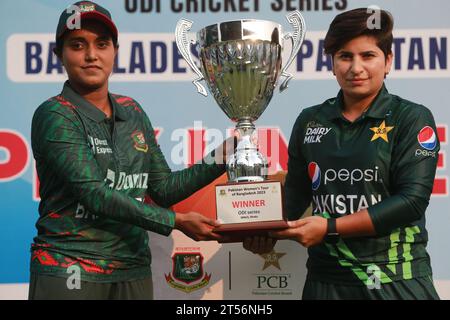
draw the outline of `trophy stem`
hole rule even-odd
[[[243,118],[245,119],[240,119],[237,124],[235,130],[238,131],[240,137],[238,143],[236,150],[253,150],[257,151],[257,147],[255,143],[252,142],[256,142],[256,137],[254,136],[256,127],[250,119],[251,118]]]
[[[251,118],[241,118],[243,119],[239,119],[237,125],[236,124],[236,129],[242,129],[246,128],[255,129],[255,126],[251,120]]]
[[[258,150],[256,143],[257,139],[255,133],[255,126],[249,118],[239,119],[236,129],[239,133],[239,139],[235,154],[232,155],[227,165],[227,174],[230,182],[254,182],[263,181],[267,178],[268,170],[268,164],[266,159]]]

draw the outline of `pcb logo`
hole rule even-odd
[[[133,132],[131,136],[134,142],[134,148],[139,151],[145,152],[145,154],[148,150],[148,146],[146,143],[144,135],[142,132],[142,131],[137,130]]]
[[[165,274],[166,282],[173,288],[188,293],[198,290],[208,285],[211,278],[211,274],[204,273],[203,266],[203,256],[197,252],[195,253],[175,253],[172,258],[173,264],[173,269],[171,274]]]

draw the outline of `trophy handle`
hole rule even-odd
[[[180,19],[177,24],[175,33],[176,41],[177,46],[181,54],[193,71],[197,74],[199,78],[195,79],[193,83],[197,88],[198,93],[203,94],[201,95],[207,96],[208,94],[204,86],[199,82],[205,79],[202,73],[196,65],[194,61],[190,52],[190,44],[187,38],[187,33],[192,28],[193,22],[189,20],[185,19]]]
[[[280,92],[282,92],[288,88],[288,83],[294,76],[286,71],[290,66],[296,57],[304,40],[306,32],[306,26],[305,21],[301,13],[297,10],[293,11],[293,12],[286,16],[286,18],[294,29],[293,33],[289,32],[284,35],[284,39],[291,39],[292,45],[292,49],[291,54],[285,65],[282,70],[281,76],[286,78],[283,82],[280,87]]]

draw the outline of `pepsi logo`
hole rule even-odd
[[[426,126],[419,132],[418,137],[418,141],[421,146],[425,149],[430,151],[435,149],[437,144],[437,139],[436,135],[434,131],[430,126]]]
[[[310,179],[311,177],[312,185],[312,190],[316,191],[319,187],[321,182],[321,172],[320,168],[317,163],[313,162],[310,162],[308,166],[308,172]]]

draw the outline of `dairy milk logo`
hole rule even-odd
[[[314,162],[310,162],[308,166],[308,172],[312,182],[312,190],[316,191],[320,186],[321,178],[321,172],[320,168],[318,164]]]
[[[310,127],[308,124],[308,127],[305,133],[304,144],[319,143],[323,142],[322,141],[321,139],[328,134],[331,130],[331,128],[326,128],[319,125],[313,126]]]
[[[425,149],[431,151],[435,149],[437,144],[437,139],[436,135],[434,131],[430,126],[426,126],[419,132],[418,137],[418,141],[421,146]]]

